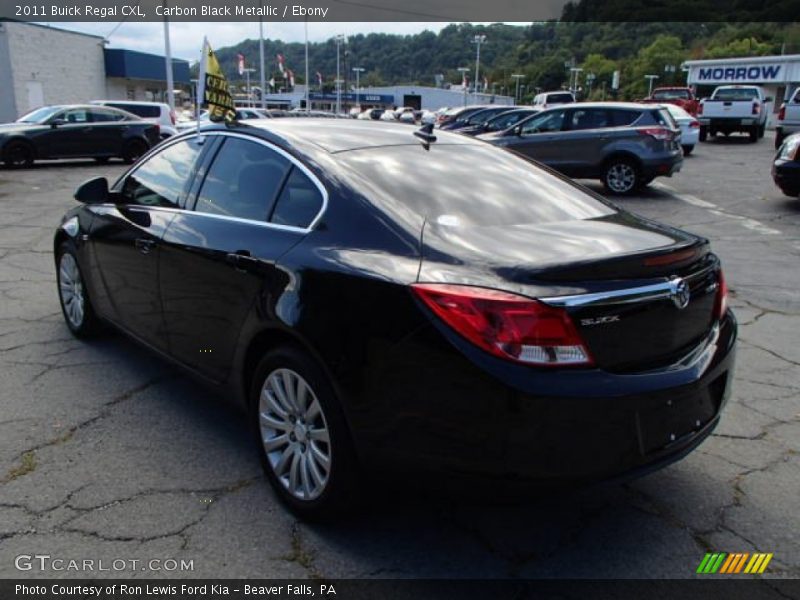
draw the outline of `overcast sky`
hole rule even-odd
[[[233,23],[229,22],[201,23],[171,22],[170,27],[170,39],[173,56],[193,61],[199,57],[203,37],[208,36],[212,48],[230,46],[248,38],[258,39],[258,22]],[[110,35],[109,47],[123,48],[159,54],[164,54],[163,22],[124,23],[115,30],[115,24],[96,23],[60,23],[52,25],[61,28],[85,32],[105,37]],[[449,24],[442,22],[384,22],[364,23],[344,22],[340,23],[308,22],[309,41],[323,41],[340,33],[347,35],[361,33],[366,34],[374,32],[405,34],[417,33],[426,29],[437,32]],[[304,24],[291,22],[265,23],[265,38],[278,39],[289,42],[300,42],[304,40]]]

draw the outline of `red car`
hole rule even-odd
[[[699,105],[699,101],[694,95],[691,89],[687,87],[660,87],[655,89],[650,97],[644,99],[643,102],[648,103],[673,104],[681,107],[693,116],[696,116]]]

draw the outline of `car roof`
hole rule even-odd
[[[270,137],[278,137],[290,146],[308,150],[321,149],[329,153],[341,152],[358,149],[420,144],[421,140],[412,134],[418,129],[400,123],[346,119],[317,118],[312,116],[304,119],[260,119],[250,120],[233,126],[216,124],[205,126],[201,130],[220,130],[248,132],[254,130],[260,130]],[[467,136],[436,130],[437,141],[433,144],[464,145],[484,143]]]
[[[546,110],[582,109],[580,108],[614,108],[640,110],[651,110],[658,107],[651,104],[647,104],[631,102],[580,102],[578,103],[573,103],[568,106],[564,105],[551,108]]]
[[[120,100],[106,99],[108,100],[94,100],[90,102],[90,104],[97,105],[113,103],[116,104],[138,105],[145,106],[156,106],[160,107],[169,106],[165,103],[144,101]]]

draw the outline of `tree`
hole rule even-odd
[[[676,84],[680,75],[680,66],[686,58],[688,52],[684,49],[680,38],[669,35],[659,35],[652,44],[641,49],[624,70],[624,79],[622,87],[623,96],[628,99],[635,99],[645,97],[648,91],[648,82],[644,75],[655,75],[659,76],[658,84]],[[675,73],[666,73],[664,68],[669,65],[675,67]]]

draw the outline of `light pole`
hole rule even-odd
[[[170,40],[169,25],[168,17],[164,16],[164,32],[166,71],[167,95],[167,100],[171,111],[174,110],[175,106],[174,90],[173,71]],[[166,7],[166,0],[163,2],[164,10],[164,14],[167,14]]]
[[[345,43],[345,37],[342,33],[335,37],[335,41],[337,49],[336,62],[336,112],[338,118],[341,112],[341,83],[342,81],[340,77],[340,47],[342,43]]]
[[[247,95],[248,107],[252,107],[252,97],[250,79],[250,74],[257,70],[253,68],[245,68],[243,70],[246,75],[246,83]],[[262,96],[263,94],[263,88],[262,90]]]
[[[476,34],[473,39],[472,43],[476,44],[476,56],[475,79],[474,83],[475,97],[476,104],[477,102],[478,87],[479,75],[480,53],[480,48],[483,43],[486,43],[486,35],[482,34]]]
[[[360,74],[366,70],[360,67],[353,67],[352,70],[356,75],[356,105],[360,112]]]
[[[259,17],[259,45],[260,67],[261,104],[261,109],[266,109],[266,103],[265,92],[266,88],[265,69],[264,39],[263,34],[263,17]],[[263,10],[263,0],[261,0],[261,6]]]
[[[466,79],[466,74],[470,69],[467,67],[461,67],[456,70],[462,73],[463,101],[463,105],[467,107],[467,87],[465,79]]]
[[[595,79],[596,79],[596,75],[593,73],[587,73],[586,77],[585,77],[587,85],[587,91],[586,98],[589,99],[591,95],[592,85]]]
[[[308,30],[308,20],[306,17],[305,22],[305,102],[306,112],[310,113],[310,101],[309,62]]]
[[[511,74],[511,78],[516,80],[515,103],[516,104],[520,103],[519,102],[520,80],[526,77],[522,74]]]
[[[575,67],[571,67],[570,70],[571,73],[574,77],[574,83],[571,84],[571,90],[574,96],[577,92],[578,82],[579,77],[579,73],[584,70],[581,68]]]
[[[646,75],[645,76],[645,80],[646,78],[649,82],[648,96],[649,98],[652,94],[653,84],[654,80],[658,79],[659,77],[658,75],[650,74]]]

